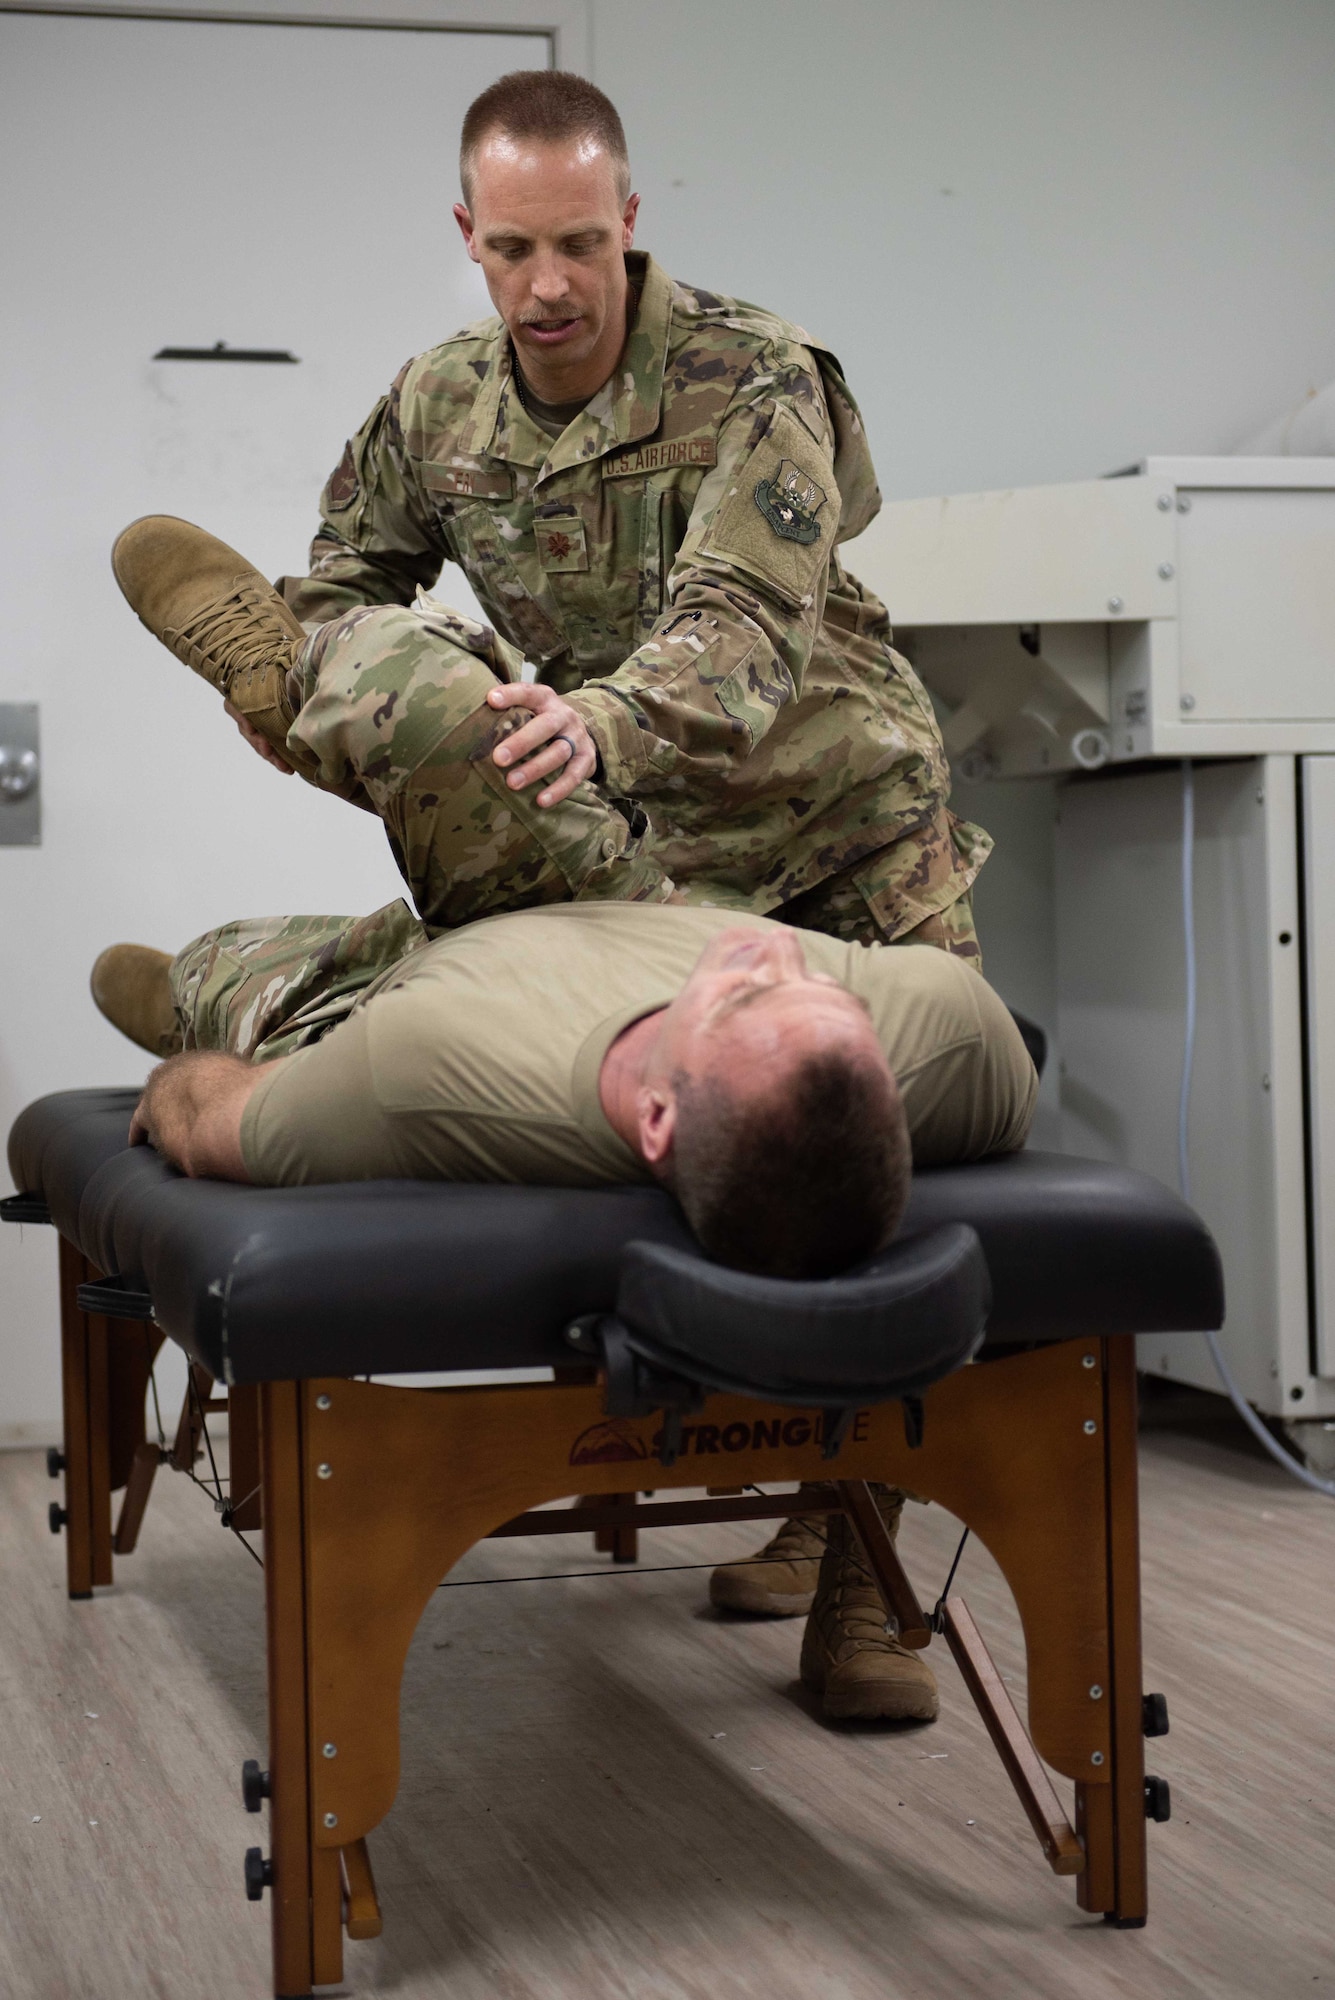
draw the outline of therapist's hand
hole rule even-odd
[[[549,686],[521,683],[495,688],[486,697],[490,706],[499,711],[527,709],[530,719],[503,740],[493,753],[493,762],[507,772],[507,786],[517,790],[551,779],[535,801],[540,808],[552,807],[569,797],[579,783],[593,776],[599,759],[596,744],[576,710]]]
[[[225,711],[236,724],[244,740],[261,758],[283,774],[292,775],[294,768],[230,701],[225,701]]]

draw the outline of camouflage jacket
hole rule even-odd
[[[288,602],[305,622],[331,619],[355,604],[405,602],[455,560],[498,630],[578,709],[598,747],[607,791],[645,806],[663,868],[693,897],[765,911],[849,868],[890,936],[958,899],[990,845],[976,829],[951,826],[948,772],[931,704],[908,664],[892,650],[886,609],[841,566],[836,547],[872,520],[881,502],[858,410],[834,356],[800,330],[752,306],[674,283],[649,257],[627,258],[639,302],[619,369],[556,441],[532,421],[517,392],[511,344],[499,317],[473,325],[408,364],[350,444],[324,491],[309,578],[282,580]]]

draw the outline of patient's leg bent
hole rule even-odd
[[[318,629],[302,650],[293,674],[296,715],[287,740],[316,784],[345,796],[363,795],[384,822],[398,864],[427,928],[441,930],[496,912],[582,897],[665,900],[672,885],[641,852],[626,819],[588,782],[557,807],[537,808],[537,787],[511,791],[491,756],[498,742],[526,719],[523,714],[495,712],[485,701],[490,689],[519,675],[520,655],[495,634],[422,595],[414,606],[364,607]]]
[[[428,940],[426,930],[401,899],[362,918],[299,916],[240,921],[206,933],[185,947],[173,961],[168,976],[185,1049],[218,1049],[259,1062],[271,1060],[313,1043],[342,1019],[373,983]]]

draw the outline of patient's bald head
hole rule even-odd
[[[807,969],[798,934],[785,926],[741,927],[721,933],[707,946],[683,989],[659,1018],[636,1104],[642,1156],[675,1191],[703,1248],[726,1265],[793,1278],[825,1277],[859,1262],[889,1242],[904,1211],[911,1173],[910,1142],[897,1086],[864,1005],[836,981]]]

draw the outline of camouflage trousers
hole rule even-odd
[[[491,756],[498,742],[528,719],[527,714],[491,710],[485,698],[496,685],[520,679],[521,656],[493,631],[419,593],[414,606],[363,607],[317,628],[288,677],[288,697],[295,716],[287,737],[286,753],[306,780],[379,815],[422,922],[434,933],[493,913],[571,899],[666,900],[673,887],[621,812],[591,784],[584,783],[562,804],[543,810],[535,804],[538,787],[511,791]]]
[[[203,934],[176,956],[169,971],[171,990],[185,1049],[221,1050],[258,1062],[273,1060],[313,1043],[343,1018],[376,981],[429,941],[429,932],[401,899],[363,917],[290,916],[237,921]]]
[[[378,815],[423,923],[432,934],[493,913],[569,899],[668,900],[675,890],[642,830],[645,815],[586,782],[556,808],[538,808],[536,786],[512,791],[491,756],[500,740],[527,721],[527,712],[495,712],[485,699],[495,686],[520,679],[519,651],[490,629],[418,592],[415,605],[361,607],[314,630],[288,677],[286,754],[308,781]],[[986,836],[941,809],[853,867],[806,891],[772,914],[794,924],[865,942],[924,941],[977,958],[967,887],[991,845]],[[700,876],[689,893],[729,901],[729,893]]]
[[[272,1060],[314,1042],[340,1021],[377,981],[430,940],[430,933],[401,900],[363,917],[298,916],[238,921],[206,933],[180,952],[171,966],[171,988],[186,1047],[227,1051],[257,1062]],[[783,920],[855,942],[879,943],[878,928],[855,889],[841,889],[837,882],[798,900],[813,907],[797,916],[789,904]],[[979,962],[967,895],[895,943],[929,942]],[[813,903],[825,891],[823,905]]]
[[[363,607],[316,629],[289,676],[288,698],[295,717],[287,736],[287,754],[308,781],[380,816],[420,918],[401,900],[363,917],[289,916],[234,922],[194,940],[172,963],[172,991],[186,1047],[227,1050],[255,1061],[269,1061],[313,1042],[344,1017],[376,981],[440,931],[501,911],[581,898],[666,901],[674,889],[624,815],[591,784],[583,784],[561,805],[544,810],[534,804],[537,787],[512,792],[491,756],[496,744],[526,718],[487,707],[487,692],[520,676],[521,655],[495,633],[419,592],[414,606]],[[774,913],[786,922],[864,944],[890,941],[854,871],[820,884]],[[979,963],[968,890],[957,901],[893,941],[934,943]]]

